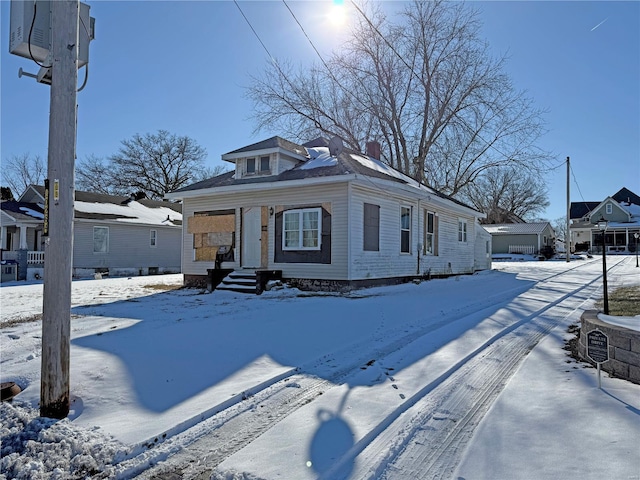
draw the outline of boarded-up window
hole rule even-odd
[[[380,214],[380,206],[372,204],[364,203],[364,219],[363,242],[363,247],[364,251],[379,251],[379,236]]]
[[[215,256],[221,246],[234,247],[235,223],[235,210],[221,210],[219,211],[195,212],[193,217],[189,217],[187,221],[187,232],[193,234],[193,247],[195,251],[194,259],[197,261],[211,261],[215,260]]]

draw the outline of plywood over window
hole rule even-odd
[[[221,246],[234,246],[235,220],[235,213],[232,209],[222,211],[197,212],[191,217],[187,218],[187,232],[193,234],[193,247],[195,251],[195,261],[215,261],[216,254]]]

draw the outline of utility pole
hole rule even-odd
[[[79,31],[79,0],[57,0],[51,2],[51,52],[52,56],[48,156],[48,180],[49,188],[47,194],[49,234],[45,248],[42,337],[41,390],[40,413],[41,417],[62,418],[67,417],[70,406],[70,324],[73,236],[74,198],[74,170],[76,149],[77,93]]]
[[[567,156],[566,163],[567,168],[566,187],[566,230],[565,239],[566,261],[568,263],[570,262],[571,248],[570,220],[570,157]]]

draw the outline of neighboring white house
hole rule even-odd
[[[105,195],[76,191],[74,206],[73,276],[82,276],[97,272],[115,275],[136,275],[154,273],[180,272],[182,215],[180,204],[137,198]],[[1,228],[0,245],[3,261],[15,262],[18,266],[18,279],[29,279],[43,275],[43,267],[46,260],[46,239],[43,235],[44,208],[44,187],[31,185],[17,201],[2,201],[1,206]]]
[[[637,252],[639,245],[633,234],[640,233],[640,197],[626,188],[622,188],[615,194],[600,202],[572,202],[570,208],[570,222],[571,242],[573,251],[588,251],[594,253],[601,253],[603,242],[602,233],[596,224],[603,219],[607,222],[607,228],[604,239],[607,247],[607,253],[627,254]]]
[[[281,271],[282,277],[303,288],[338,289],[401,281],[425,275],[446,275],[471,273],[478,269],[490,268],[490,240],[477,221],[483,214],[396,171],[372,156],[346,150],[331,156],[326,139],[317,139],[302,146],[277,136],[222,155],[222,159],[235,164],[234,171],[188,186],[166,195],[170,199],[182,201],[184,219],[182,263],[185,285],[203,284],[211,268]],[[370,142],[370,153],[379,152],[378,143]]]
[[[538,222],[534,223],[515,223],[482,225],[492,235],[492,254],[527,254],[538,255],[547,251],[552,252],[555,247],[555,233],[549,222]]]

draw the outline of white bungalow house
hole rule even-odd
[[[184,219],[182,264],[185,285],[203,284],[213,270],[228,271],[270,272],[303,289],[339,289],[398,282],[421,276],[439,276],[471,273],[477,270],[490,268],[490,238],[477,221],[485,215],[470,207],[415,181],[374,158],[380,147],[375,141],[368,144],[369,156],[351,151],[329,152],[328,140],[320,138],[302,145],[277,137],[273,137],[222,155],[222,159],[236,165],[233,171],[180,189],[165,196],[170,199],[182,201]]]
[[[626,188],[622,188],[615,194],[599,202],[572,202],[570,206],[570,228],[573,251],[588,251],[594,253],[601,253],[603,246],[603,236],[597,225],[602,220],[607,221],[604,239],[608,253],[617,254],[627,254],[636,252],[640,246],[634,235],[640,233],[640,197]]]
[[[101,273],[115,275],[136,275],[154,273],[180,273],[182,215],[180,204],[139,198],[107,195],[76,191],[74,206],[73,275],[80,276]],[[1,206],[1,225],[0,244],[4,273],[13,265],[17,265],[15,277],[19,280],[43,277],[43,267],[46,260],[46,239],[43,235],[44,186],[30,185],[17,201],[2,201]],[[3,280],[10,279],[4,274]]]
[[[492,235],[492,254],[525,254],[538,255],[543,254],[547,251],[553,251],[555,247],[555,233],[549,222],[536,222],[532,223],[516,223],[496,224],[482,225]]]

